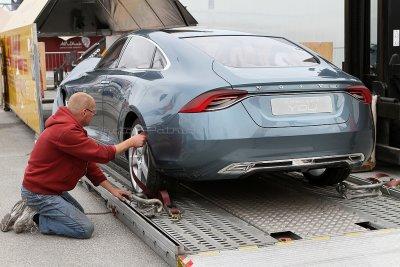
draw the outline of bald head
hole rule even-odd
[[[82,92],[80,92],[73,94],[70,98],[67,107],[80,124],[84,126],[87,126],[93,118],[96,106],[93,97],[87,94]]]
[[[95,106],[95,102],[93,98],[89,95],[85,93],[81,92],[80,92],[73,94],[70,98],[68,102],[68,108],[74,115],[80,112],[85,109],[90,109],[92,110]]]

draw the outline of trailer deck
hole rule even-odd
[[[332,187],[321,187],[313,186],[303,180],[302,175],[296,173],[261,175],[241,180],[192,183],[182,183],[172,195],[173,202],[183,211],[182,220],[174,221],[164,212],[150,219],[145,216],[138,207],[120,201],[100,187],[93,187],[87,179],[83,181],[87,187],[96,191],[107,201],[107,205],[118,217],[171,265],[186,265],[205,266],[226,264],[230,266],[238,266],[249,262],[253,265],[278,264],[326,263],[334,259],[344,262],[361,264],[374,255],[374,259],[393,253],[400,248],[400,203],[395,190],[391,189],[392,197],[385,194],[379,196],[350,199],[345,199]],[[121,170],[115,171],[115,167],[102,166],[109,180],[117,186],[127,187],[117,182],[118,175],[128,175]],[[367,182],[353,175],[349,180],[357,185]],[[393,263],[396,258],[387,258],[387,262]],[[375,255],[375,250],[380,251],[379,256]]]

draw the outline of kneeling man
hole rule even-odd
[[[110,146],[100,145],[88,137],[87,133],[83,127],[89,125],[95,114],[95,100],[87,94],[82,92],[73,94],[68,103],[68,107],[62,107],[46,121],[45,129],[38,139],[31,154],[25,173],[21,189],[21,195],[27,206],[18,218],[10,218],[9,223],[15,222],[13,226],[16,233],[21,232],[31,224],[36,223],[41,233],[59,235],[77,238],[90,238],[93,232],[94,226],[84,213],[82,206],[67,192],[75,187],[81,177],[85,176],[96,186],[101,186],[120,199],[131,196],[129,192],[112,186],[96,163],[106,163],[114,159],[116,154],[122,153],[131,147],[135,148],[143,146],[146,140],[145,134],[140,134],[130,138],[119,144]]]

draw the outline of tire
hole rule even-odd
[[[160,173],[156,170],[156,166],[154,160],[150,147],[146,144],[141,148],[136,148],[138,149],[130,148],[128,151],[128,155],[129,167],[131,182],[133,190],[139,193],[143,193],[143,191],[135,180],[135,176],[145,185],[149,192],[154,194],[164,187],[164,179],[160,175]],[[143,123],[138,119],[136,119],[133,124],[131,131],[131,136],[138,134],[143,131]]]
[[[350,174],[351,170],[349,167],[336,167],[332,168],[320,169],[312,170],[303,173],[304,177],[312,184],[319,185],[334,185],[339,183],[347,179]]]

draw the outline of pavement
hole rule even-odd
[[[11,231],[6,233],[0,232],[0,266],[112,266],[167,266],[167,264],[121,222],[110,214],[100,214],[87,216],[94,222],[95,230],[91,239],[85,240],[77,240],[69,238],[43,235],[39,233],[24,233],[18,235]],[[20,197],[19,191],[27,161],[34,144],[35,133],[29,128],[12,112],[6,112],[0,109],[0,179],[1,183],[0,196],[0,218],[6,214]],[[108,211],[105,206],[104,201],[98,196],[85,190],[82,186],[78,185],[75,189],[70,192],[81,204],[87,213],[100,213]]]

